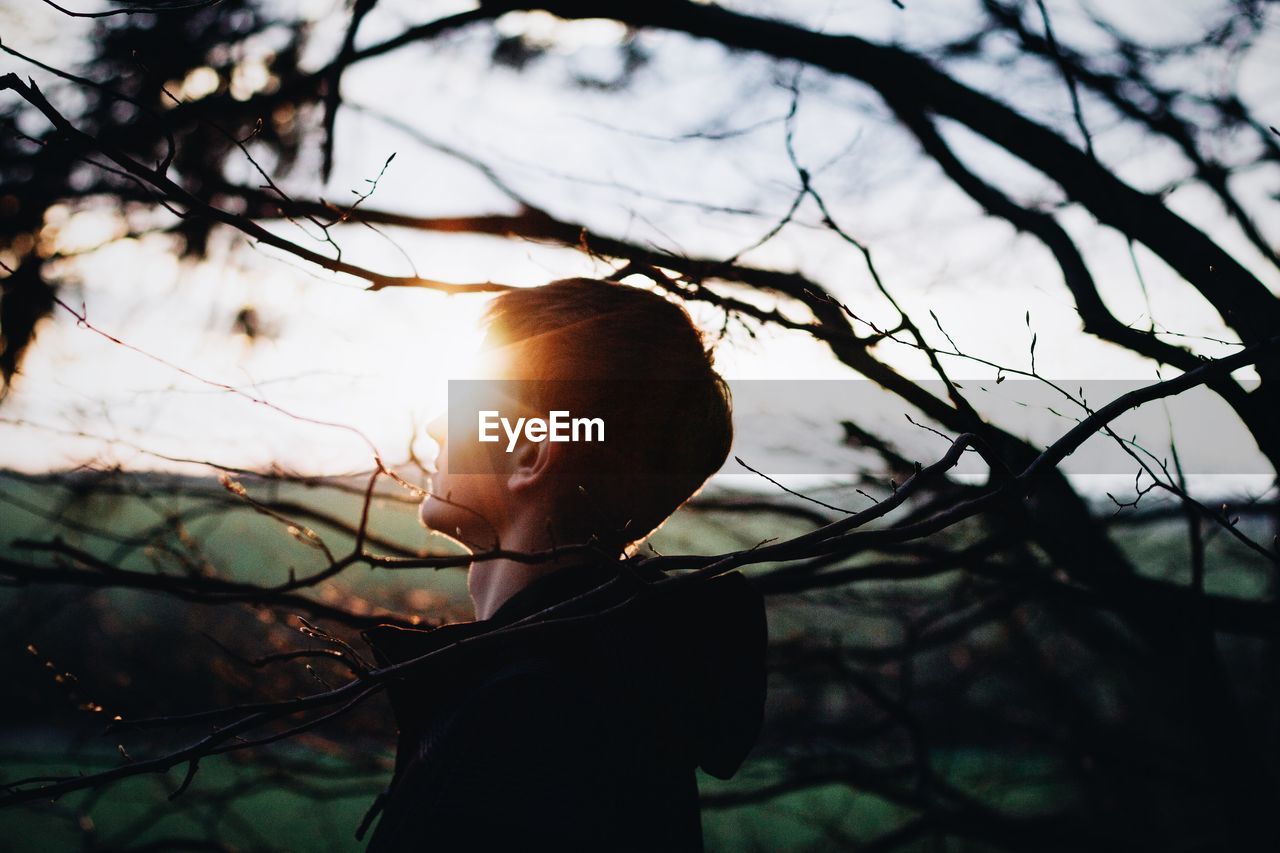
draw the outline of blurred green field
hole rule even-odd
[[[183,768],[123,781],[95,792],[74,792],[57,803],[0,809],[0,849],[17,853],[100,849],[93,840],[180,850],[175,840],[219,837],[239,850],[356,851],[364,846],[352,836],[369,804],[389,775],[391,731],[373,749],[384,769],[365,770],[292,742],[245,761],[222,756],[204,759],[194,784],[177,805],[166,799],[181,781]],[[105,494],[100,480],[82,488],[0,474],[0,555],[48,564],[51,558],[16,545],[23,540],[47,541],[55,536],[126,569],[167,572],[191,571],[193,565],[232,579],[270,584],[320,570],[328,561],[303,537],[291,535],[286,524],[243,506],[227,511],[231,496],[214,481],[143,477],[120,477]],[[190,606],[155,593],[120,589],[72,591],[73,606],[51,604],[58,596],[12,586],[0,590],[0,616],[7,631],[6,666],[16,666],[27,641],[70,662],[106,638],[138,635],[181,638],[193,611],[217,628],[217,606]],[[909,810],[847,785],[820,785],[746,805],[704,810],[707,847],[711,851],[844,849],[898,827],[912,815]],[[72,708],[57,709],[57,693],[15,668],[20,698],[1,711],[0,776],[6,781],[32,776],[68,775],[119,766],[123,759],[111,738],[72,739],[67,723],[79,734],[87,730]],[[1029,816],[1061,806],[1075,795],[1053,758],[1034,753],[961,743],[935,745],[929,758],[940,777],[1004,810]],[[460,569],[389,571],[357,567],[315,588],[318,599],[369,608],[466,607],[465,575]],[[718,553],[801,530],[803,523],[778,515],[681,511],[651,540],[661,554]],[[803,596],[777,596],[769,599],[770,637],[777,641],[815,630],[844,636],[852,644],[876,645],[892,629],[892,618],[857,615]],[[1114,538],[1150,575],[1180,579],[1186,563],[1186,535],[1174,517],[1136,532],[1118,528]],[[305,505],[351,524],[359,517],[360,494],[298,485],[258,484],[249,491],[256,500]],[[113,699],[145,710],[169,687],[170,648],[149,646],[133,650],[134,672]],[[419,528],[414,504],[395,501],[390,489],[371,514],[370,534],[407,550],[446,547]],[[1251,556],[1228,536],[1218,536],[1210,543],[1210,566],[1240,566],[1240,570],[1210,572],[1211,589],[1247,597],[1262,593],[1265,574],[1249,570]],[[777,779],[777,769],[762,758],[751,760],[731,782],[701,777],[703,794],[712,797],[764,787]],[[858,592],[874,599],[879,591],[908,586],[918,592],[946,593],[955,577],[861,584]],[[340,555],[353,544],[351,536],[313,517],[307,523]],[[271,765],[316,764],[294,778],[305,779],[306,792],[290,790]],[[171,550],[138,547],[131,539],[165,524]],[[213,649],[198,644],[182,649],[198,678]],[[192,692],[167,699],[197,710],[199,681],[188,681]],[[961,526],[945,535],[959,541],[972,532]],[[986,850],[982,844],[966,843],[947,850]],[[911,849],[942,850],[927,839]],[[224,792],[237,792],[231,809]]]

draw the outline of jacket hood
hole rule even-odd
[[[441,686],[450,680],[461,689],[526,656],[569,653],[589,662],[591,672],[619,687],[632,712],[654,717],[692,762],[714,777],[728,779],[736,772],[756,742],[762,725],[766,683],[764,660],[768,631],[762,596],[749,579],[737,571],[682,584],[657,569],[623,563],[593,562],[565,567],[540,578],[513,595],[489,620],[457,623],[424,630],[381,625],[363,633],[381,666],[409,660],[529,617],[534,621],[581,615],[567,631],[532,633],[485,645],[465,643],[441,655],[442,664],[391,683],[389,692],[403,738],[448,691]]]

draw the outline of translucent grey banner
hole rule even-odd
[[[955,433],[930,420],[918,407],[869,380],[731,380],[734,434],[731,452],[720,473],[756,476],[735,461],[735,456],[761,473],[773,476],[796,475],[844,476],[882,467],[882,457],[859,438],[867,433],[909,462],[928,464],[943,455]],[[1068,474],[1133,474],[1139,469],[1133,453],[1157,469],[1163,461],[1173,470],[1170,442],[1174,441],[1185,474],[1272,474],[1272,470],[1231,408],[1213,391],[1202,386],[1128,410],[1109,424],[1115,436],[1098,432],[1058,466]],[[984,420],[1043,449],[1056,441],[1093,410],[1152,382],[1136,380],[1052,380],[1057,389],[1035,379],[959,380],[959,391]],[[482,428],[481,412],[536,415],[521,408],[530,384],[514,381],[451,380],[449,384],[449,470],[474,473],[490,469],[495,453],[507,452],[513,433],[491,415],[488,421],[488,443],[454,454]],[[646,448],[693,440],[695,427],[679,412],[657,404],[632,406],[623,423],[589,407],[563,409],[558,432],[569,445],[588,441],[585,420],[573,439],[573,420],[602,418],[602,444],[640,437]],[[611,399],[660,400],[679,396],[666,381],[542,384],[560,386],[569,400]],[[955,473],[985,475],[988,466],[976,453],[964,453]],[[913,382],[916,388],[950,407],[945,384],[938,380]],[[1248,392],[1257,381],[1239,380]],[[518,417],[510,417],[506,427],[514,427]]]

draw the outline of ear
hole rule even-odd
[[[522,435],[509,456],[509,471],[507,479],[508,490],[514,494],[520,494],[547,482],[561,463],[562,446],[549,440],[531,441]]]

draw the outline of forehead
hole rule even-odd
[[[615,359],[608,358],[625,338],[621,330],[624,325],[615,314],[583,311],[579,316],[518,316],[509,311],[488,317],[481,345],[483,369],[487,375],[495,378],[536,380],[549,379],[578,379],[599,374],[605,362],[612,363]]]
[[[468,367],[466,375],[474,378],[496,380],[534,380],[546,378],[543,374],[551,354],[549,349],[564,345],[564,340],[558,336],[564,330],[556,330],[513,341],[491,326],[482,339],[475,364]]]
[[[459,414],[494,408],[507,412],[523,409],[530,390],[527,386],[536,379],[531,370],[533,362],[521,341],[515,344],[506,343],[490,329],[485,335],[472,361],[467,364],[452,365],[449,395],[449,408],[451,425]]]
[[[500,380],[517,378],[518,371],[516,367],[522,360],[518,346],[498,342],[491,333],[486,335],[476,354],[475,363],[465,366],[459,365],[454,373],[470,379],[485,380]]]

